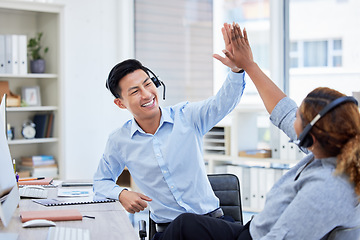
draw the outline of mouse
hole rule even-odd
[[[26,228],[29,227],[47,227],[56,226],[56,223],[52,221],[44,219],[37,219],[33,220],[30,220],[24,223],[23,223],[22,227]]]

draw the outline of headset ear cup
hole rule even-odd
[[[153,77],[151,79],[157,88],[161,86],[161,84],[159,80],[157,79],[159,78]]]
[[[302,147],[307,148],[313,145],[313,139],[311,135],[312,134],[308,134],[304,139],[302,144],[301,145]]]

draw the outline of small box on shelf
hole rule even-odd
[[[249,150],[239,151],[239,154],[237,154],[241,157],[258,158],[271,158],[271,150],[267,149],[257,149],[253,150]]]
[[[0,102],[1,100],[3,95],[6,94],[7,94],[6,102],[6,106],[9,107],[19,107],[21,103],[21,98],[20,96],[15,94],[11,92],[9,88],[9,84],[8,81],[0,81]]]

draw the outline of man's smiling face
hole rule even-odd
[[[128,109],[132,113],[134,117],[137,121],[148,120],[159,116],[160,112],[158,100],[158,95],[157,90],[154,84],[147,74],[143,70],[139,69],[122,78],[119,83],[119,86],[121,90],[121,98],[114,99],[115,104],[124,109]]]

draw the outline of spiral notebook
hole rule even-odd
[[[51,199],[33,199],[34,202],[46,206],[53,206],[70,205],[85,204],[104,203],[113,202],[117,201],[113,199],[101,198],[98,197],[94,198],[84,198],[68,199],[70,198],[64,199],[55,198]]]

